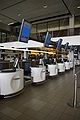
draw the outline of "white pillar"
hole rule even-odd
[[[69,23],[70,35],[74,35],[74,16],[73,14],[70,18],[69,16]]]

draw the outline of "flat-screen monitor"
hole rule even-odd
[[[13,65],[14,68],[16,68],[18,64],[19,61],[18,58],[15,58]]]
[[[68,47],[69,43],[67,42],[64,47],[65,51],[69,48]]]
[[[71,44],[70,48],[70,52],[73,51],[73,48]]]
[[[50,34],[49,33],[48,31],[46,34],[44,45],[45,47],[49,47],[50,42],[51,38]]]
[[[28,41],[31,28],[31,24],[27,22],[27,21],[23,19],[22,22],[19,36],[18,41],[27,43]]]
[[[63,40],[61,39],[60,38],[57,42],[57,48],[55,49],[60,50],[61,48],[61,44]]]

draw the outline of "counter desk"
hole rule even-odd
[[[59,72],[65,72],[65,64],[63,63],[58,63],[58,66]]]
[[[70,62],[65,62],[65,69],[68,70],[70,69]]]
[[[45,81],[46,77],[46,67],[40,66],[38,67],[31,67],[31,72],[32,82],[34,83],[38,83],[44,81]]]
[[[56,64],[55,65],[53,64],[48,64],[48,68],[49,76],[54,76],[58,74],[58,68]]]
[[[19,95],[19,93],[24,87],[23,71],[23,69],[18,69],[15,71],[13,71],[9,69],[6,69],[1,72],[0,73],[0,96],[3,96],[4,98],[13,96],[17,94],[18,93]]]
[[[74,62],[70,61],[70,68],[73,68],[73,63]]]

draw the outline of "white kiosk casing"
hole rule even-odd
[[[48,68],[49,76],[54,76],[58,74],[58,70],[57,65],[52,65],[54,64],[49,65],[48,63]]]
[[[16,93],[20,91],[24,88],[24,84],[23,73],[23,69],[17,69],[16,72],[1,72],[0,75],[0,95],[8,96]]]
[[[33,79],[32,78],[33,83],[38,83],[44,81],[45,81],[46,77],[46,68],[42,66],[38,67],[31,67],[31,76]]]
[[[65,65],[65,69],[68,70],[70,69],[70,62],[67,62],[66,60]]]
[[[63,63],[58,63],[58,66],[59,72],[65,72],[65,64]]]
[[[74,62],[70,61],[70,68],[73,68],[73,63]]]

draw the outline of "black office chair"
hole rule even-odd
[[[0,70],[2,70],[3,69],[3,65],[1,63],[0,65]]]
[[[24,75],[26,76],[30,76],[31,74],[31,70],[30,66],[31,68],[31,63],[30,62],[26,62],[24,65]]]
[[[31,71],[31,67],[30,69],[31,65],[31,62],[25,62],[24,65],[24,77],[25,83],[27,83],[31,84],[32,82]]]

